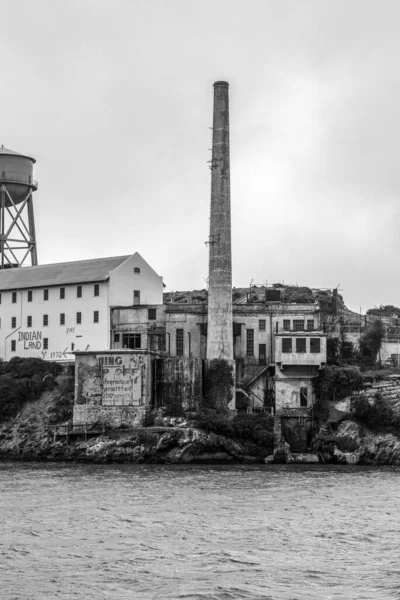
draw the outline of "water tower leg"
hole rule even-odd
[[[31,242],[32,243],[31,248],[31,253],[32,267],[38,264],[37,254],[36,239],[35,225],[34,221],[33,200],[32,194],[31,192],[28,202],[28,211],[29,227]]]
[[[0,237],[1,235],[0,242],[0,258],[1,262],[0,264],[0,268],[4,269],[4,233],[5,213],[4,215],[5,209],[5,191],[2,189],[0,193],[0,200],[1,204],[0,209]]]

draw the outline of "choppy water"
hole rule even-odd
[[[50,465],[0,462],[0,600],[133,599],[144,600],[185,599],[317,600],[338,599],[343,600],[400,598],[400,468],[317,467],[285,466],[281,467],[147,466]]]

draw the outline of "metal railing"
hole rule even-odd
[[[5,171],[0,173],[0,183],[12,183],[17,184],[28,185],[37,188],[39,183],[31,176],[26,174],[9,174]]]

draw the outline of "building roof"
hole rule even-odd
[[[69,284],[93,282],[99,282],[108,279],[110,272],[116,268],[128,259],[130,255],[125,256],[111,257],[60,263],[28,267],[19,267],[8,269],[0,270],[0,291],[22,289],[49,286],[65,285]]]

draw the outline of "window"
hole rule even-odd
[[[292,338],[282,338],[282,353],[291,353],[292,351]]]
[[[48,315],[46,314],[44,315],[43,316],[43,326],[48,326]]]
[[[182,329],[177,329],[176,332],[176,355],[179,356],[183,356],[184,354],[184,330]]]
[[[93,316],[93,322],[95,323],[99,323],[99,311],[94,311]]]
[[[32,327],[32,316],[27,316],[27,327]]]
[[[65,299],[65,287],[61,287],[60,290],[60,299]]]
[[[293,320],[293,327],[294,331],[304,331],[304,320]]]
[[[95,284],[94,287],[94,296],[99,296],[99,284]]]
[[[135,305],[139,305],[140,303],[140,290],[134,290],[133,300],[133,304]]]
[[[114,343],[119,343],[120,341],[120,334],[114,334]]]
[[[253,357],[254,355],[254,330],[252,329],[247,329],[246,332],[246,356],[249,357]]]
[[[44,301],[48,301],[49,297],[49,291],[48,289],[44,289],[43,292],[43,297]]]
[[[77,324],[81,324],[82,322],[82,314],[81,312],[77,312],[76,315],[76,322]]]
[[[308,388],[306,387],[300,387],[300,406],[303,407],[307,407],[308,403]]]
[[[17,301],[17,292],[12,292],[12,303],[16,303]]]
[[[16,351],[16,340],[11,340],[11,351],[14,352]]]
[[[12,317],[11,320],[11,327],[12,329],[16,328],[16,317]]]
[[[141,334],[123,334],[122,340],[123,348],[136,349],[142,348],[141,347]]]
[[[283,322],[283,330],[286,331],[290,331],[290,320],[286,319],[284,319]]]
[[[307,320],[307,330],[310,331],[314,330],[314,321],[312,318],[311,320]]]
[[[306,338],[296,338],[296,352],[299,353],[305,353],[306,351]]]
[[[65,313],[60,313],[60,325],[65,325]]]
[[[310,352],[313,353],[320,353],[320,338],[311,338],[310,341]]]
[[[73,353],[75,345],[72,341],[71,346],[71,350]]]
[[[82,287],[83,286],[79,285],[77,287],[77,298],[81,298],[82,296]]]
[[[0,292],[0,305],[1,303],[1,297],[2,297]]]
[[[156,309],[154,308],[149,308],[148,311],[148,320],[156,320]]]
[[[134,267],[134,273],[136,274],[140,274],[141,271],[139,267]]]
[[[259,322],[259,331],[266,331],[266,320],[264,319],[260,319]]]
[[[43,338],[43,349],[46,350],[48,349],[48,338]]]
[[[27,300],[28,302],[32,302],[33,294],[32,290],[29,290],[27,294]]]

